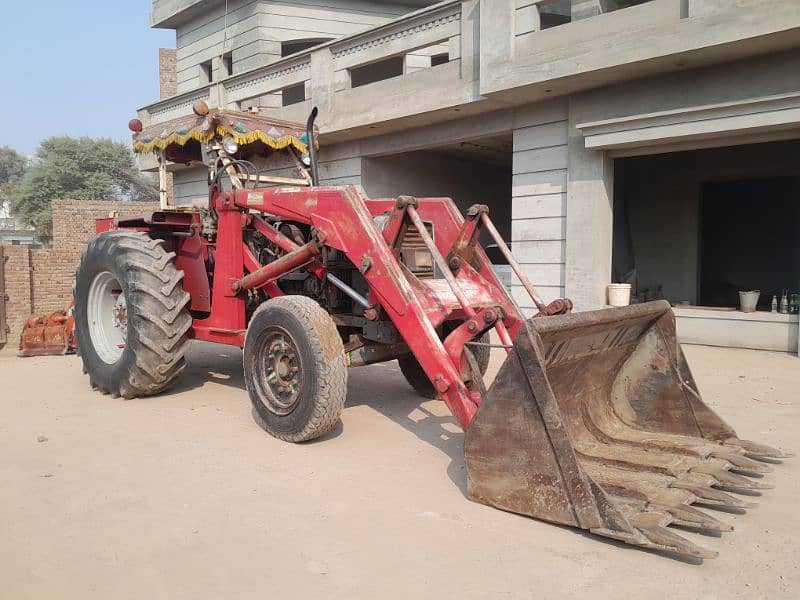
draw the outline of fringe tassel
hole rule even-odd
[[[275,150],[281,150],[291,146],[295,148],[300,154],[305,154],[308,146],[293,135],[288,135],[275,139],[257,130],[252,131],[243,134],[218,124],[216,131],[202,132],[196,129],[190,130],[187,134],[183,135],[176,133],[171,134],[165,138],[159,137],[147,143],[138,140],[134,142],[134,153],[151,153],[157,150],[165,150],[168,146],[175,144],[182,146],[192,139],[201,143],[207,143],[213,139],[215,134],[221,136],[231,135],[238,145],[250,144],[258,141]]]

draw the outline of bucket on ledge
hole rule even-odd
[[[756,312],[757,305],[760,295],[760,290],[752,290],[750,291],[739,291],[740,305],[741,312],[748,313]]]
[[[607,286],[608,300],[609,305],[616,307],[627,306],[630,304],[631,288],[632,287],[630,283],[612,283]]]

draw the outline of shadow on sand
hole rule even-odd
[[[396,362],[391,362],[349,370],[348,394],[345,409],[345,421],[347,407],[366,406],[372,408],[447,455],[451,461],[448,472],[450,478],[462,492],[466,494],[466,476],[463,452],[464,434],[456,420],[451,416],[443,403],[422,398],[406,383]],[[209,383],[221,384],[238,390],[243,393],[243,400],[247,399],[242,366],[242,352],[238,348],[193,341],[187,356],[187,368],[167,393],[184,393],[204,386]],[[323,443],[342,434],[343,428],[341,423],[328,434],[310,443]]]
[[[444,453],[451,460],[447,470],[448,476],[466,498],[467,479],[463,449],[464,434],[460,426],[442,402],[428,400],[419,396],[405,380],[395,360],[367,367],[351,369],[348,374],[348,393],[343,420],[347,420],[347,409],[356,406],[367,406],[393,421],[418,438]],[[244,403],[248,401],[243,377],[242,352],[237,348],[194,341],[187,356],[187,367],[170,392],[179,393],[202,387],[208,383],[222,384],[237,389]],[[639,552],[643,549],[565,525],[552,525],[608,545]],[[657,550],[646,550],[687,564],[698,565],[704,561]],[[330,433],[308,443],[322,444],[343,434],[343,426],[341,421]],[[498,364],[488,372],[487,385],[492,381]],[[528,520],[528,517],[509,513],[508,517]]]

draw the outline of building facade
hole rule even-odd
[[[676,305],[680,333],[685,341],[796,351],[797,314],[770,314],[771,297],[800,292],[800,197],[800,0],[454,0],[436,3],[421,1],[307,0],[154,0],[150,24],[176,30],[175,94],[139,110],[145,126],[186,114],[199,98],[214,106],[258,110],[284,120],[304,121],[312,106],[320,107],[321,177],[327,184],[360,184],[370,196],[448,195],[462,206],[485,202],[534,283],[547,300],[567,294],[581,311],[604,306],[609,282],[631,281],[638,299],[665,297]],[[173,165],[175,201],[186,204],[206,198],[205,170]],[[738,290],[761,289],[760,313],[748,314],[721,309],[738,305]],[[522,287],[513,282],[512,291],[524,308],[533,309]]]

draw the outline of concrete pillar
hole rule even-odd
[[[480,39],[479,44],[481,84],[490,85],[494,73],[510,64],[513,57],[513,40],[515,32],[514,24],[516,7],[515,0],[480,0]]]
[[[586,149],[583,136],[575,125],[587,120],[584,116],[584,105],[591,100],[586,96],[572,96],[569,101],[568,120],[568,158],[565,283],[566,295],[574,301],[576,310],[589,310],[602,307],[606,302],[606,287],[611,281],[613,226],[613,160],[602,152]]]
[[[549,302],[564,295],[565,239],[565,216],[568,156],[567,145],[567,113],[566,100],[560,99],[516,109],[514,117],[511,228],[512,251],[543,300]],[[522,310],[529,315],[536,312],[533,302],[515,276],[512,280],[512,294]]]
[[[405,55],[404,58],[404,67],[403,71],[405,75],[417,71],[431,68],[431,57],[425,54],[412,52]]]
[[[326,47],[312,53],[310,59],[310,69],[309,86],[307,90],[307,98],[311,99],[313,105],[318,107],[320,116],[320,128],[324,127],[324,121],[333,121],[333,99],[335,91],[334,61],[331,50]]]
[[[481,6],[480,0],[463,0],[462,5],[462,16],[459,36],[451,39],[450,60],[461,59],[461,79],[478,83],[480,78],[480,40]]]

